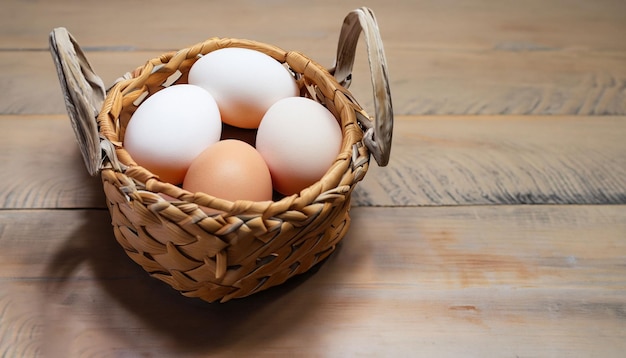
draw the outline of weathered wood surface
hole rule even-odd
[[[235,1],[219,3],[196,0],[174,5],[160,1],[149,5],[118,0],[102,2],[78,3],[66,0],[50,2],[9,0],[4,2],[0,17],[0,82],[6,90],[0,101],[0,114],[47,114],[64,112],[58,84],[47,49],[47,35],[56,26],[66,26],[84,47],[97,72],[110,84],[116,78],[161,53],[181,48],[214,36],[250,38],[303,52],[326,66],[332,66],[341,21],[349,10],[365,4],[376,12],[388,58],[395,109],[398,114],[578,114],[589,115],[626,114],[626,46],[623,37],[626,32],[626,2],[611,0],[587,1],[583,0],[481,1],[395,1],[392,6],[382,1],[367,1],[263,2]],[[366,108],[371,109],[371,95],[364,49],[356,65],[352,90]]]
[[[4,356],[33,356],[36,352],[58,357],[111,356],[334,356],[410,357],[457,356],[518,356],[619,357],[626,348],[626,240],[626,206],[488,206],[482,207],[398,208],[355,208],[352,213],[353,225],[338,251],[314,273],[296,279],[283,286],[239,301],[211,305],[184,297],[149,276],[127,258],[114,240],[106,211],[74,210],[0,211],[1,270],[0,275],[0,353]]]
[[[390,3],[379,0],[292,2],[283,1],[169,2],[5,0],[0,10],[0,317],[0,357],[270,356],[509,357],[622,357],[626,348],[626,105],[626,2],[619,0],[439,1],[403,0]],[[365,5],[375,9],[389,62],[396,121],[390,166],[380,169],[373,163],[353,196],[352,227],[339,249],[315,272],[243,300],[214,306],[184,297],[149,276],[125,256],[113,237],[99,179],[87,176],[68,120],[46,41],[51,28],[65,25],[77,38],[106,84],[150,58],[214,36],[252,38],[304,53],[331,67],[341,20],[349,10]],[[352,91],[371,113],[370,89],[364,52],[356,63]]]
[[[592,117],[570,116],[517,116],[437,117],[426,116],[422,117],[405,117],[398,121],[390,165],[382,169],[373,164],[356,196],[356,201],[361,205],[473,205],[498,204],[626,204],[626,118],[608,116]]]
[[[89,176],[86,169],[67,115],[57,115],[53,116],[0,116],[0,161],[2,169],[0,173],[0,208],[104,208],[105,201],[100,178]]]
[[[397,118],[390,166],[380,168],[373,162],[363,182],[359,183],[353,198],[356,206],[418,206],[508,204],[626,204],[626,117],[612,117],[549,116],[545,117],[501,116],[458,117],[402,116]],[[0,173],[0,208],[105,208],[100,180],[87,174],[67,117],[63,115],[52,116],[0,116],[0,157],[4,169]]]
[[[609,51],[626,49],[626,43],[618,40],[625,27],[623,20],[626,4],[619,0],[597,0],[592,3],[584,0],[531,0],[520,2],[513,0],[494,1],[490,0],[459,1],[397,0],[392,5],[382,0],[346,0],[339,3],[332,0],[321,0],[314,2],[294,2],[284,1],[260,2],[245,0],[234,0],[228,3],[193,0],[174,6],[169,1],[157,0],[150,4],[113,0],[106,2],[93,1],[78,3],[70,0],[42,1],[4,0],[0,20],[0,43],[4,49],[39,49],[47,47],[47,41],[39,36],[49,32],[52,27],[63,26],[75,29],[92,48],[120,50],[159,49],[173,49],[207,35],[250,38],[254,37],[268,41],[278,40],[288,47],[312,48],[336,39],[342,18],[352,9],[366,5],[375,11],[383,35],[391,43],[422,48],[490,49],[496,46],[503,49],[575,49]]]
[[[395,113],[407,115],[422,114],[580,114],[585,115],[626,114],[626,52],[602,54],[559,51],[458,51],[420,50],[386,46],[391,77],[391,84]],[[0,80],[10,86],[7,93],[0,100],[0,114],[31,114],[64,113],[65,109],[50,54],[43,52],[9,51],[0,53]],[[86,53],[96,70],[108,86],[120,76],[163,52],[154,51],[128,52],[95,51]],[[365,52],[359,52],[351,90],[368,112],[374,113]],[[331,67],[334,42],[324,50],[325,58],[324,65]]]

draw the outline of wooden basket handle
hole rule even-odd
[[[352,11],[344,19],[339,38],[335,66],[330,71],[342,86],[348,88],[351,82],[357,44],[359,37],[362,31],[366,43],[373,90],[375,110],[375,119],[372,124],[371,119],[360,116],[359,120],[366,130],[363,141],[373,155],[379,166],[386,166],[389,161],[391,147],[393,126],[393,111],[387,71],[387,64],[379,29],[373,11],[366,6]]]
[[[75,133],[88,172],[92,175],[98,174],[103,160],[103,150],[108,154],[112,148],[112,144],[107,141],[102,141],[99,134],[96,118],[101,108],[106,95],[106,91],[102,79],[95,73],[80,47],[72,35],[64,27],[53,29],[49,36],[50,51],[54,62],[64,97],[65,105]]]

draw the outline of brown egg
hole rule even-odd
[[[272,200],[272,182],[269,170],[263,159],[254,147],[242,141],[233,139],[226,139],[213,144],[196,157],[189,168],[183,182],[183,188],[192,192],[202,192],[220,198],[232,201],[239,200],[265,201]]]

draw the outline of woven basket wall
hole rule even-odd
[[[130,257],[152,276],[165,282],[186,296],[195,297],[211,302],[243,297],[282,283],[291,277],[305,272],[332,253],[349,228],[350,193],[368,170],[370,153],[362,143],[363,133],[356,116],[365,114],[345,88],[341,87],[326,69],[300,53],[288,52],[270,45],[246,40],[213,38],[196,45],[155,58],[118,81],[109,91],[97,119],[100,135],[115,146],[115,155],[104,162],[101,175],[116,239]],[[144,99],[168,85],[186,82],[189,69],[199,56],[224,47],[243,47],[263,52],[289,67],[296,77],[302,95],[314,99],[327,107],[337,119],[343,131],[343,142],[340,154],[323,178],[297,195],[278,198],[274,202],[227,201],[200,193],[192,193],[165,182],[135,163],[123,146],[124,131],[131,116]]]

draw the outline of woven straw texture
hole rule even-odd
[[[355,186],[364,176],[368,169],[370,153],[362,143],[363,133],[356,116],[366,115],[346,89],[342,87],[326,69],[298,52],[288,52],[270,45],[248,40],[213,38],[180,51],[168,53],[148,61],[145,65],[119,79],[109,91],[97,119],[100,135],[105,142],[110,142],[115,150],[108,154],[102,166],[101,175],[116,239],[130,257],[152,276],[165,282],[186,296],[195,297],[211,302],[243,297],[282,283],[291,277],[305,272],[332,253],[349,228],[350,196]],[[160,181],[158,177],[135,163],[123,146],[125,128],[133,113],[145,98],[171,84],[186,83],[188,70],[201,55],[225,47],[242,47],[260,51],[287,65],[295,75],[303,96],[310,97],[326,106],[337,118],[343,130],[343,142],[340,154],[323,178],[298,194],[279,198],[272,202],[227,201],[201,193],[191,193],[171,184]]]

